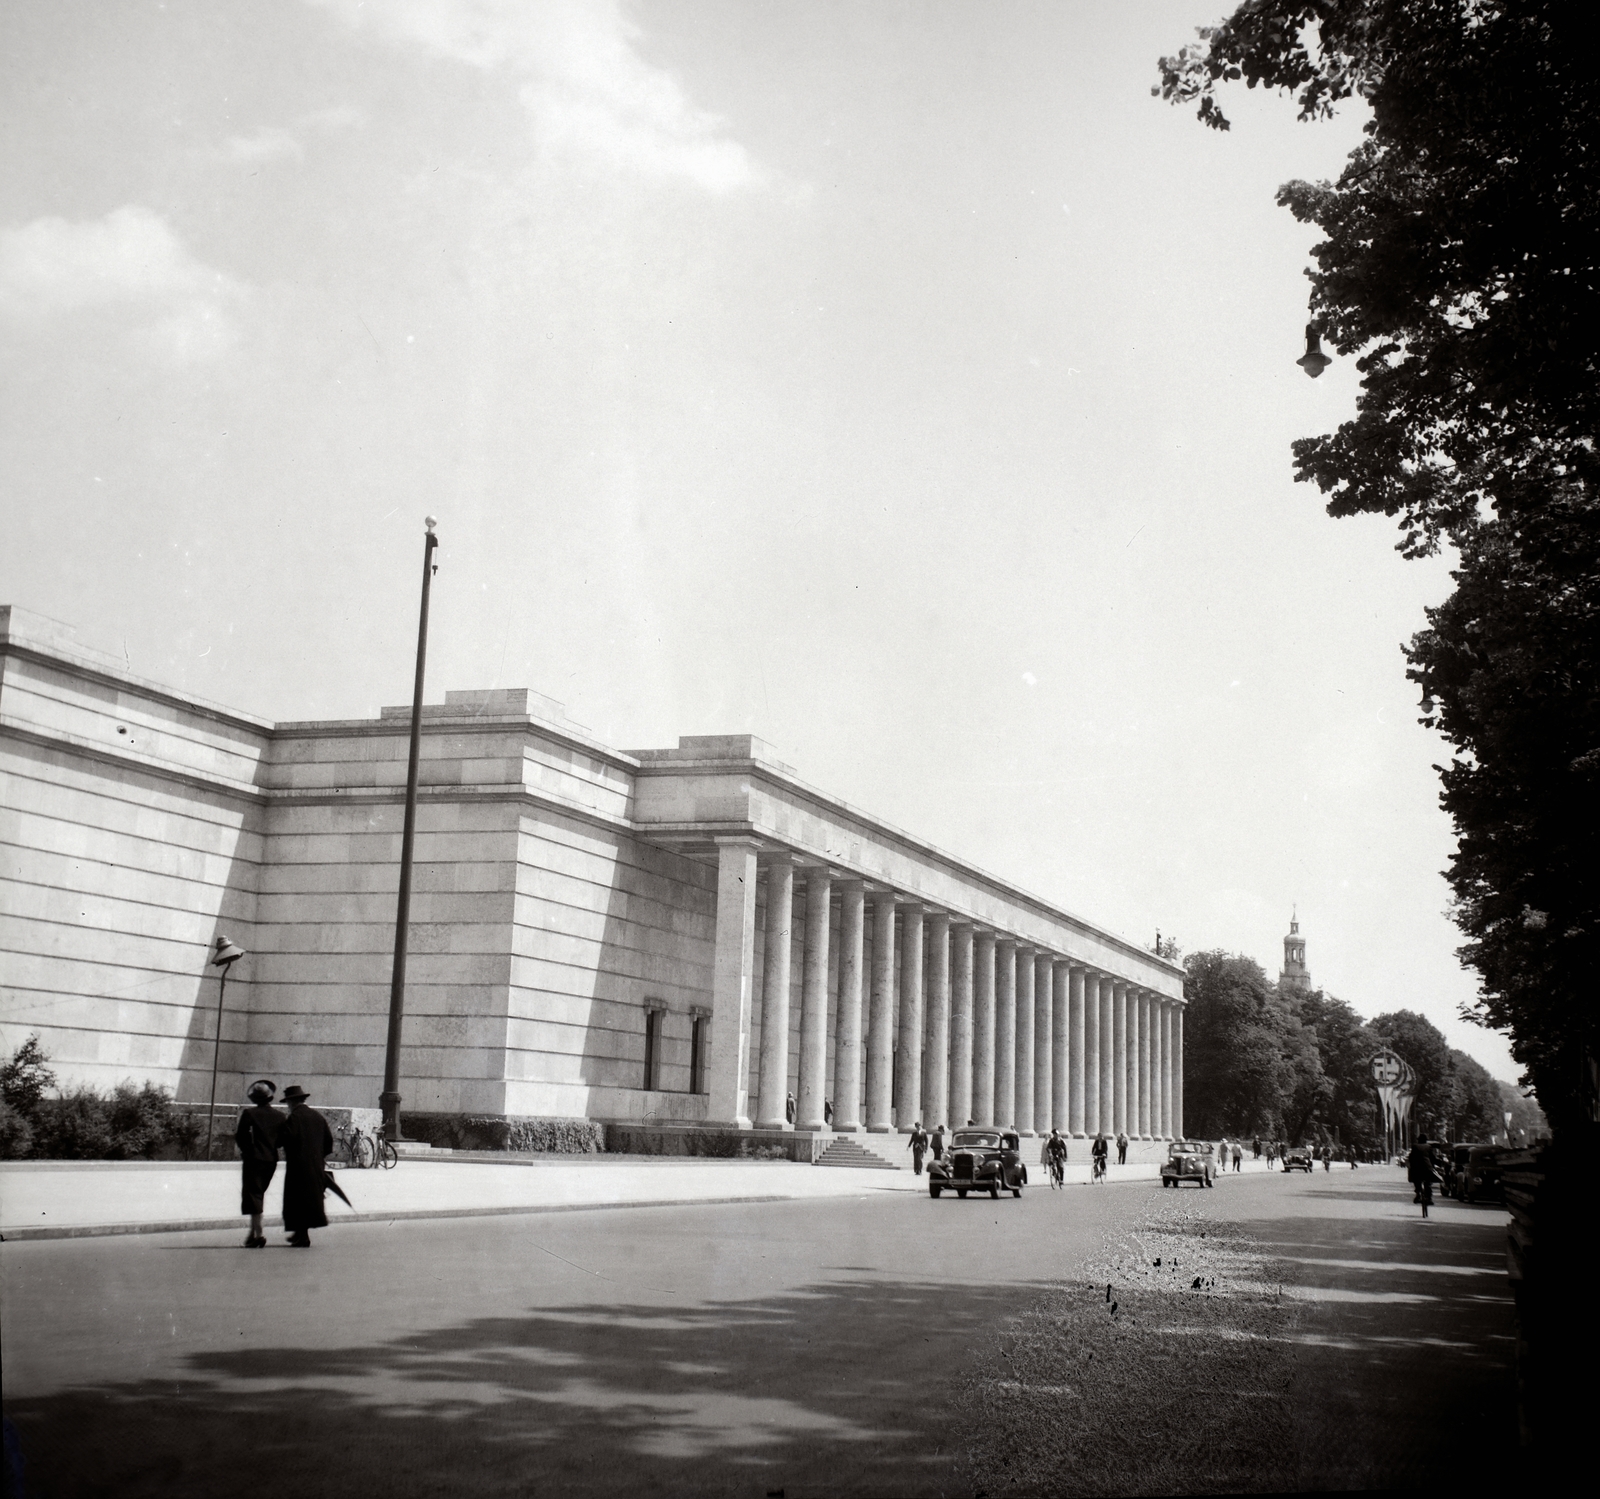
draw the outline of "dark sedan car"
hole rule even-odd
[[[944,1189],[953,1189],[959,1198],[965,1198],[971,1190],[987,1191],[991,1198],[997,1198],[1003,1188],[1019,1198],[1027,1181],[1027,1170],[1021,1159],[1019,1136],[1015,1132],[996,1129],[969,1128],[956,1131],[944,1157],[929,1165],[929,1195],[937,1200]]]
[[[1163,1187],[1176,1187],[1187,1181],[1192,1181],[1203,1188],[1214,1186],[1213,1149],[1209,1144],[1191,1141],[1176,1141],[1171,1148],[1169,1158],[1162,1166],[1161,1174]]]
[[[1313,1169],[1313,1154],[1310,1146],[1296,1146],[1288,1149],[1284,1156],[1283,1171],[1303,1170],[1309,1174]]]
[[[1488,1145],[1474,1145],[1469,1148],[1467,1159],[1455,1168],[1454,1195],[1460,1200],[1471,1203],[1484,1198],[1497,1199],[1502,1196],[1500,1154],[1499,1148]]]

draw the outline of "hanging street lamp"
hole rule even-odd
[[[220,970],[219,993],[205,1149],[203,1159],[210,1160],[211,1151],[226,981],[231,966],[244,956],[245,952],[224,935],[217,935],[209,963]]]
[[[1309,377],[1316,378],[1333,362],[1322,350],[1316,322],[1306,324],[1306,353],[1296,361]]]

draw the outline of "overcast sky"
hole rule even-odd
[[[1327,519],[1317,493],[1292,483],[1288,445],[1351,414],[1357,376],[1347,360],[1313,383],[1299,371],[1310,233],[1272,202],[1281,181],[1336,174],[1361,118],[1300,126],[1288,100],[1237,91],[1227,135],[1149,97],[1158,59],[1224,13],[1224,4],[841,3],[261,0],[4,3],[0,252],[6,534],[0,598],[67,621],[143,675],[276,719],[358,717],[409,699],[422,515],[441,517],[428,689],[531,686],[618,748],[672,745],[680,734],[759,733],[808,781],[1128,937],[1248,952],[1275,975],[1296,903],[1314,980],[1367,1014],[1415,1007],[1502,1078],[1517,1075],[1503,1040],[1455,1018],[1475,986],[1456,961],[1443,870],[1453,843],[1431,766],[1446,749],[1422,727],[1398,648],[1449,589],[1447,561],[1402,562],[1388,521]]]

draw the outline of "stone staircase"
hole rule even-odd
[[[900,1165],[888,1156],[888,1147],[878,1147],[874,1144],[864,1144],[861,1139],[848,1135],[842,1135],[833,1139],[814,1164],[821,1166],[900,1170]],[[896,1134],[877,1137],[901,1145],[901,1137]],[[869,1135],[866,1140],[874,1141]]]

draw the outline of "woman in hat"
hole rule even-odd
[[[275,1173],[284,1116],[270,1106],[276,1091],[275,1084],[262,1078],[252,1084],[248,1091],[251,1106],[242,1112],[235,1134],[242,1159],[241,1213],[250,1216],[250,1230],[243,1247],[254,1249],[265,1248],[266,1241],[263,1230],[264,1195]]]
[[[310,1247],[309,1229],[327,1226],[324,1202],[327,1180],[325,1163],[334,1146],[331,1131],[323,1116],[307,1105],[308,1093],[296,1084],[284,1089],[283,1099],[290,1107],[289,1117],[283,1122],[281,1137],[286,1165],[283,1211],[284,1227],[291,1233],[290,1244],[295,1247]]]

